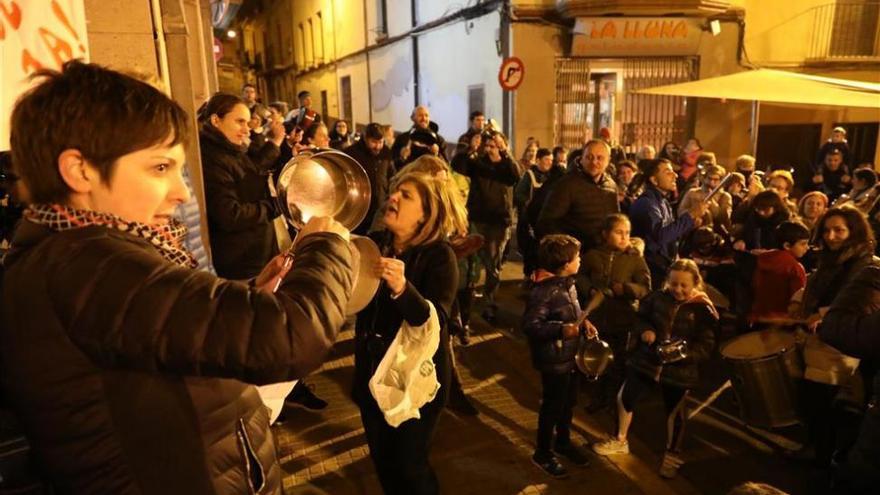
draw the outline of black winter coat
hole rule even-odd
[[[823,341],[845,353],[876,364],[880,361],[880,267],[868,266],[861,270],[836,297],[818,329],[819,336]],[[874,493],[880,481],[880,373],[876,373],[873,382],[873,406],[865,413],[855,445],[849,450],[846,460],[838,466],[836,475],[852,493]]]
[[[541,372],[562,374],[572,371],[575,367],[575,360],[580,338],[563,339],[562,324],[575,323],[582,314],[578,300],[574,277],[554,277],[537,282],[530,293],[528,304],[522,320],[522,328],[528,338],[534,367]]]
[[[467,203],[468,214],[470,222],[497,225],[511,225],[513,221],[513,187],[519,179],[518,174],[518,166],[508,155],[502,154],[500,163],[493,163],[485,156],[475,158],[453,159],[454,171],[472,178]]]
[[[802,301],[803,315],[809,316],[815,313],[822,307],[830,306],[832,302],[848,282],[854,278],[856,274],[869,265],[880,266],[880,260],[874,256],[868,245],[843,248],[840,252],[826,251],[820,251],[818,258],[818,268],[808,277]]]
[[[276,294],[261,293],[241,283],[223,280],[207,272],[180,267],[164,260],[146,240],[96,225],[60,232],[26,221],[18,228],[13,247],[4,261],[0,360],[6,396],[21,420],[38,462],[58,493],[123,495],[164,494],[247,494],[262,483],[260,494],[282,494],[281,475],[269,426],[268,412],[253,386],[301,378],[319,366],[337,337],[351,289],[351,252],[338,236],[323,234],[306,237],[296,248],[297,267],[287,275]]]
[[[860,270],[837,295],[818,329],[819,336],[823,341],[844,353],[862,359],[880,361],[880,267],[872,265]]]
[[[396,171],[390,150],[385,146],[378,156],[372,154],[366,145],[365,138],[352,145],[343,151],[356,160],[365,170],[369,178],[371,186],[371,196],[369,209],[363,221],[351,232],[358,235],[366,235],[377,211],[387,198],[391,180]]]
[[[455,255],[448,242],[440,241],[409,248],[398,256],[405,264],[406,287],[398,298],[392,299],[387,284],[382,283],[372,301],[357,315],[355,347],[355,374],[353,386],[353,395],[356,401],[363,405],[367,401],[374,401],[368,387],[369,381],[398,332],[404,320],[413,325],[421,325],[428,319],[430,312],[428,301],[433,304],[437,312],[441,329],[440,344],[433,358],[441,388],[434,400],[422,407],[435,407],[445,404],[451,380],[449,358],[447,351],[448,331],[448,320],[458,287],[458,267]],[[391,236],[386,230],[369,234],[383,253],[391,252]]]
[[[537,225],[539,237],[549,234],[568,234],[578,239],[581,243],[584,251],[597,246],[601,223],[607,215],[619,211],[616,184],[606,172],[597,183],[579,168],[568,172],[553,185],[549,192],[539,216]]]
[[[278,251],[274,227],[272,221],[279,213],[275,200],[269,196],[268,179],[279,153],[279,148],[269,141],[249,155],[243,148],[231,143],[209,123],[202,127],[199,137],[204,176],[207,213],[213,264],[218,274],[224,278],[241,280],[255,277]]]
[[[679,303],[667,290],[656,290],[641,301],[638,313],[640,319],[636,334],[639,340],[639,346],[629,359],[628,365],[662,383],[689,389],[696,387],[699,380],[698,363],[708,361],[715,346],[715,333],[719,320],[716,312],[707,302],[698,301]],[[656,343],[668,338],[686,340],[688,357],[680,361],[664,365],[660,362],[654,345],[649,346],[641,341],[641,333],[650,329],[656,333]]]

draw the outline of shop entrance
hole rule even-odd
[[[633,154],[643,145],[652,145],[659,149],[665,141],[684,142],[694,129],[694,108],[685,97],[635,94],[635,90],[697,79],[697,59],[692,57],[668,58],[600,59],[582,58],[558,58],[556,64],[555,142],[570,149],[581,146],[585,141],[598,135],[601,128],[606,127],[610,130],[613,138],[621,144],[628,153]]]

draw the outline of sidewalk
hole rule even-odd
[[[689,494],[698,492],[682,478],[668,482],[657,475],[658,455],[636,442],[631,443],[635,455],[610,458],[592,456],[592,466],[583,469],[566,463],[572,476],[565,480],[551,479],[531,463],[540,394],[539,376],[531,366],[526,344],[515,329],[524,303],[515,282],[508,282],[500,294],[500,328],[491,328],[476,315],[471,321],[475,334],[469,347],[455,347],[465,389],[481,413],[478,417],[459,417],[447,411],[442,415],[435,437],[432,462],[440,480],[443,494],[551,494],[582,493],[647,494]],[[369,457],[357,408],[349,397],[353,366],[352,346],[353,330],[346,330],[342,335],[325,365],[307,381],[315,386],[318,394],[330,403],[327,409],[317,413],[298,408],[288,408],[288,422],[274,428],[281,463],[285,474],[284,483],[287,494],[375,494],[381,491]],[[574,422],[575,442],[593,441],[611,429],[610,418],[587,417],[578,405]],[[516,280],[519,266],[509,262],[505,279]]]

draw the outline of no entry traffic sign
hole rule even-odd
[[[498,75],[498,80],[501,86],[504,90],[511,91],[516,90],[522,82],[524,78],[524,63],[517,57],[510,57],[503,60]]]

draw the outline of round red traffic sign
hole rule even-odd
[[[516,90],[522,82],[524,78],[524,63],[517,57],[510,57],[503,60],[498,75],[498,79],[499,83],[504,90],[511,91]]]

